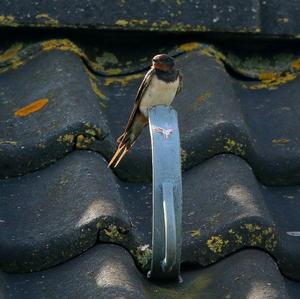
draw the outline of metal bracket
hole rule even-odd
[[[160,105],[152,108],[149,112],[149,121],[152,149],[153,188],[153,209],[152,232],[152,255],[151,270],[148,274],[148,278],[159,279],[174,279],[179,278],[181,257],[181,228],[182,206],[182,188],[181,167],[180,144],[177,114],[175,110],[170,107]]]

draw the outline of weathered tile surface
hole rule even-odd
[[[190,1],[186,0],[174,1],[122,1],[116,0],[107,2],[93,0],[86,2],[78,0],[48,1],[36,2],[32,0],[20,2],[5,0],[1,2],[0,9],[1,13],[0,26],[7,27],[21,27],[74,28],[116,29],[123,30],[165,31],[178,32],[219,32],[247,34],[252,33],[259,35],[284,35],[296,37],[299,33],[299,6],[297,1],[271,0],[251,0],[246,1],[238,0],[225,1],[221,0],[208,1],[196,0]]]
[[[91,58],[80,48],[66,40],[53,40],[26,46],[24,51],[14,47],[0,56],[0,252],[0,298],[67,298],[71,297],[104,298],[154,298],[267,298],[299,298],[299,283],[290,281],[300,279],[299,206],[300,179],[299,138],[298,63],[292,59],[279,73],[257,69],[252,73],[210,46],[193,42],[167,49],[176,56],[176,61],[185,78],[184,89],[173,104],[179,115],[182,143],[183,179],[183,284],[159,284],[145,280],[144,272],[148,270],[151,256],[151,158],[149,134],[147,128],[130,153],[114,172],[106,167],[115,146],[114,140],[121,132],[130,112],[135,94],[149,63],[142,60],[118,69],[113,67],[115,56],[106,54],[112,64],[111,68],[102,68],[104,63]],[[104,242],[118,244],[107,246]]]

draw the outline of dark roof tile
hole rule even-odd
[[[0,293],[17,298],[52,297],[56,285],[61,299],[82,292],[91,297],[110,298],[124,292],[127,297],[143,298],[143,296],[169,298],[188,294],[193,298],[217,298],[224,295],[233,298],[250,295],[267,298],[296,298],[300,291],[298,284],[289,281],[281,275],[300,280],[298,196],[299,190],[299,141],[296,134],[299,130],[297,91],[298,87],[297,68],[279,74],[258,72],[252,76],[256,81],[239,80],[232,73],[236,69],[221,53],[208,46],[195,43],[186,44],[171,50],[185,76],[185,88],[173,104],[179,113],[182,143],[183,177],[183,242],[182,261],[186,264],[197,264],[205,267],[220,261],[206,269],[183,273],[185,282],[181,285],[161,285],[144,281],[126,252],[115,245],[94,245],[98,242],[118,243],[131,253],[138,267],[144,271],[148,270],[151,256],[151,162],[149,136],[146,129],[134,148],[115,172],[119,178],[114,175],[105,162],[113,153],[115,137],[121,132],[130,111],[136,90],[144,74],[145,62],[113,75],[100,71],[80,49],[60,42],[52,42],[47,50],[42,51],[39,44],[35,53],[22,60],[22,65],[14,60],[1,68],[0,83],[1,110],[0,169],[2,178],[0,182],[0,225],[3,231],[0,235],[0,268],[6,272],[46,271],[29,274],[2,274],[0,278],[5,286]],[[92,246],[96,247],[69,261]],[[250,246],[266,251],[247,250]],[[133,180],[148,182],[132,184]],[[131,182],[120,181],[122,177]],[[99,278],[100,286],[94,283]],[[108,101],[102,106],[105,97]]]
[[[182,272],[183,283],[154,284],[146,281],[136,269],[132,260],[125,250],[114,245],[97,245],[92,249],[73,260],[62,265],[45,271],[23,275],[17,274],[11,275],[3,274],[1,278],[3,283],[0,290],[5,298],[69,298],[73,297],[80,298],[142,298],[159,298],[163,299],[172,298],[187,298],[191,299],[216,298],[289,298],[289,293],[299,294],[292,284],[281,276],[273,260],[264,252],[253,250],[247,250],[236,254],[206,269],[194,271]]]
[[[52,51],[35,57],[17,70],[10,70],[0,75],[0,97],[1,101],[0,122],[0,178],[22,174],[45,166],[63,156],[75,148],[78,134],[93,139],[99,139],[108,134],[108,127],[102,112],[99,108],[99,99],[92,90],[90,81],[84,66],[79,58],[70,52]],[[46,100],[46,105],[38,106],[40,100]],[[22,107],[21,114],[16,114]]]
[[[4,180],[0,180],[1,206],[0,216],[2,233],[0,235],[0,269],[11,272],[35,271],[49,267],[62,262],[82,252],[91,247],[96,243],[99,231],[113,230],[121,236],[130,226],[128,217],[117,190],[116,182],[102,157],[98,154],[85,151],[76,151],[56,163],[42,170],[25,175],[21,177]]]
[[[176,32],[223,32],[247,34],[251,33],[275,36],[280,35],[297,37],[299,33],[299,21],[298,17],[299,9],[297,1],[271,0],[266,1],[260,0],[243,1],[239,0],[232,0],[228,2],[222,0],[208,1],[189,1],[183,0],[173,1],[135,1],[129,2],[116,0],[107,2],[108,1],[91,0],[87,2],[78,0],[72,0],[37,2],[32,0],[19,2],[8,0],[2,0],[0,7],[1,14],[0,27],[35,27],[58,28],[85,28],[119,30],[167,31]]]

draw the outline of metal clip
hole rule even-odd
[[[176,111],[170,107],[164,106],[155,106],[149,112],[149,121],[152,149],[153,188],[153,210],[152,233],[152,255],[151,270],[148,274],[148,278],[159,279],[174,279],[179,278],[180,271],[181,251],[181,232],[182,198],[181,157],[180,159],[180,143],[177,116]]]

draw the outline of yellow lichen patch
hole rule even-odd
[[[45,13],[41,13],[43,14],[39,14],[35,16],[35,18],[42,21],[43,23],[43,24],[53,27],[58,27],[59,25],[59,21],[51,17],[47,14]]]
[[[244,148],[245,146],[243,144],[239,143],[232,139],[228,138],[226,138],[226,142],[224,146],[224,149],[228,152],[237,154],[242,156],[246,154]]]
[[[192,230],[191,233],[191,237],[196,238],[200,237],[201,236],[201,232],[200,229],[196,229],[198,230]]]
[[[300,59],[296,59],[298,60],[293,61],[291,65],[294,70],[299,71],[300,69]]]
[[[192,43],[186,43],[181,45],[176,49],[180,51],[188,52],[195,51],[193,50],[199,49],[199,43],[195,42],[190,42]]]
[[[277,77],[278,75],[277,73],[271,72],[267,72],[263,73],[260,73],[258,77],[259,77],[259,79],[263,81],[264,80],[271,80]]]
[[[206,55],[204,56],[214,57],[218,63],[223,63],[221,62],[226,61],[226,58],[224,54],[214,48],[210,46],[203,46],[199,44],[199,47],[201,54]]]
[[[134,19],[126,20],[124,19],[120,19],[116,21],[115,24],[116,25],[123,27],[131,27],[141,25],[145,25],[149,22],[148,21],[147,19]]]
[[[2,54],[0,56],[0,63],[2,63],[12,59],[16,57],[14,56],[17,56],[18,52],[23,48],[23,44],[21,43],[17,43],[13,45]]]
[[[89,59],[82,49],[81,49],[76,45],[74,43],[67,39],[51,39],[53,40],[48,40],[44,42],[42,42],[42,50],[45,51],[59,50],[62,51],[68,51],[72,52],[80,57],[88,63],[94,70],[99,71],[105,71],[102,67],[96,63],[89,60]]]
[[[24,64],[24,60],[23,62],[20,58],[18,58],[12,61],[12,66],[11,64],[12,69],[16,69],[20,66]]]
[[[87,149],[89,146],[90,145],[95,142],[95,137],[91,136],[88,137],[83,135],[79,135],[76,137],[76,141],[75,143],[76,149]]]
[[[107,100],[107,98],[103,92],[102,92],[98,86],[97,82],[98,80],[94,74],[86,67],[85,66],[85,70],[89,78],[89,79],[91,86],[92,89],[97,96],[102,100]],[[106,106],[106,104],[101,101],[100,100],[100,104],[104,109]]]
[[[104,82],[104,86],[108,86],[115,83],[121,84],[121,86],[125,86],[130,82],[134,80],[136,80],[144,77],[145,74],[143,73],[136,73],[138,74],[134,74],[121,77],[110,77],[106,78]]]
[[[203,94],[202,94],[196,98],[190,106],[188,110],[189,110],[189,111],[197,108],[198,107],[209,98],[210,98],[212,94],[211,91],[207,91]]]
[[[243,241],[243,237],[235,232],[233,229],[231,229],[227,232],[229,232],[229,234],[233,235],[234,239],[235,239],[234,242],[237,243],[235,244],[239,246],[243,244],[244,243]]]
[[[4,15],[0,15],[0,26],[4,26],[17,27],[18,25],[15,20],[15,17],[10,15],[6,16]]]
[[[153,22],[150,26],[150,31],[158,31],[162,30],[167,31],[184,32],[188,31],[193,32],[204,32],[209,30],[204,26],[200,25],[189,24],[180,22],[176,23],[171,23],[165,20],[163,20],[159,22]],[[178,9],[177,13],[180,14],[182,13]]]
[[[91,78],[89,78],[92,89],[97,96],[101,99],[104,100],[108,98],[102,93],[102,92],[99,88],[96,81]],[[104,103],[100,102],[100,103],[103,107],[107,107],[106,106]]]
[[[17,142],[16,141],[6,140],[0,140],[0,145],[3,144],[7,144],[15,146],[17,145]]]
[[[47,98],[43,98],[35,101],[17,110],[14,114],[18,117],[25,117],[31,114],[40,110],[45,107],[48,103],[48,99]]]
[[[95,125],[92,124],[88,122],[86,123],[85,124],[86,129],[85,130],[86,134],[96,137],[94,136],[100,136],[102,130]]]
[[[75,138],[73,134],[66,134],[62,136],[59,136],[57,140],[57,141],[62,142],[69,144],[72,144]]]
[[[256,84],[252,84],[248,86],[245,87],[249,87],[247,88],[255,90],[258,89],[269,89],[271,90],[276,89],[281,85],[293,80],[297,77],[297,74],[293,73],[286,72],[281,74],[273,73],[267,73],[267,75],[261,74],[260,73],[260,78],[267,77],[269,78],[265,79],[261,79],[261,83]],[[271,74],[273,74],[273,77],[271,77]]]
[[[277,144],[286,144],[290,142],[290,140],[285,138],[275,138],[277,139],[272,139],[272,143]]]
[[[277,239],[275,235],[274,230],[272,227],[268,227],[264,228],[259,225],[249,223],[251,224],[245,224],[241,226],[241,229],[246,229],[250,233],[249,240],[249,245],[251,246],[255,246],[264,247],[268,250],[272,251],[276,248],[277,244]]]
[[[250,232],[260,231],[262,229],[261,226],[260,226],[256,224],[248,223],[250,224],[244,224],[243,228],[244,227],[245,228]]]
[[[116,21],[115,24],[119,26],[126,26],[130,23],[126,20],[124,19],[120,19]]]
[[[229,242],[228,240],[223,240],[220,234],[216,236],[212,236],[208,241],[207,239],[207,245],[210,250],[215,253],[222,253],[224,249],[225,249]]]
[[[53,40],[48,40],[44,42],[42,42],[42,50],[45,51],[57,50],[66,51],[70,51],[86,59],[88,59],[84,52],[76,45],[74,43],[67,39],[51,39]]]

